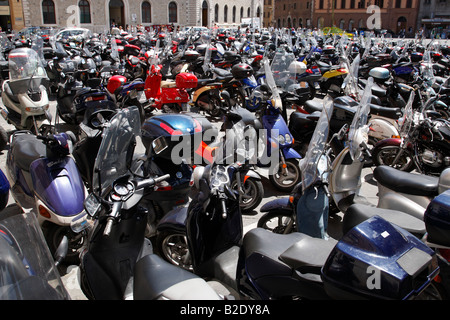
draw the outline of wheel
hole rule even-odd
[[[242,212],[250,212],[256,208],[260,204],[262,200],[264,195],[264,191],[263,186],[261,181],[253,178],[248,178],[243,185],[241,189],[242,192],[240,205]],[[235,180],[232,184],[233,189],[237,190],[237,183]]]
[[[75,233],[69,228],[71,227],[61,226],[51,223],[47,223],[43,228],[43,233],[51,253],[54,254],[60,243],[64,235],[66,235],[69,241],[69,246],[67,255],[62,263],[69,265],[78,265],[80,261],[79,256],[87,242],[87,233],[84,231],[80,233]]]
[[[275,233],[282,234],[294,232],[296,230],[296,226],[295,219],[292,212],[284,211],[273,211],[265,214],[258,220],[257,227],[266,229]]]
[[[413,160],[413,156],[410,150],[404,148],[401,155],[396,164],[392,164],[397,155],[400,149],[400,146],[390,145],[386,146],[379,147],[375,146],[372,152],[372,160],[375,166],[383,165],[387,165],[395,168],[400,170],[409,172],[413,170],[415,166]]]
[[[220,99],[214,96],[211,96],[209,102],[209,109],[206,111],[213,117],[218,117],[222,114],[221,107],[221,103]]]
[[[295,186],[301,181],[301,173],[298,161],[297,159],[286,159],[286,169],[279,165],[274,174],[269,174],[269,179],[276,189],[284,192],[288,192],[292,191]]]
[[[8,135],[4,127],[0,125],[0,151],[4,150],[6,148],[8,141]]]
[[[167,261],[186,270],[193,271],[193,266],[188,246],[186,235],[181,232],[173,230],[165,230],[157,234],[156,243],[159,254]]]

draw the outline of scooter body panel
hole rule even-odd
[[[432,198],[424,196],[413,195],[399,192],[388,188],[378,183],[378,196],[379,200],[377,206],[377,207],[387,209],[391,209],[409,213],[411,215],[422,220],[423,220],[425,211],[430,202],[431,202]]]
[[[389,139],[394,136],[398,136],[399,132],[397,126],[394,124],[392,119],[388,119],[383,117],[376,116],[372,116],[369,121],[370,130],[368,134],[369,136],[378,140]]]
[[[57,215],[65,217],[71,217],[83,211],[84,207],[83,203],[85,198],[84,185],[75,163],[71,157],[64,157],[66,158],[55,160],[50,160],[46,158],[38,159],[32,162],[30,169],[35,196],[39,199]]]

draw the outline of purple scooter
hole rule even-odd
[[[64,235],[69,239],[69,251],[64,262],[77,264],[79,260],[78,256],[86,240],[87,230],[80,233],[72,231],[73,219],[79,223],[85,223],[86,214],[84,210],[85,189],[83,181],[74,160],[70,156],[72,144],[76,139],[72,132],[51,134],[46,136],[37,136],[28,131],[17,131],[10,137],[10,149],[7,155],[7,173],[11,186],[11,192],[17,204],[24,209],[34,209],[50,250],[53,254]]]

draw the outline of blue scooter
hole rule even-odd
[[[69,226],[76,217],[80,223],[86,216],[83,204],[85,197],[85,189],[83,181],[74,160],[70,155],[72,142],[76,139],[72,132],[54,134],[46,136],[37,136],[28,131],[17,131],[10,138],[10,149],[7,154],[7,175],[11,184],[11,193],[19,206],[25,209],[34,209],[50,250],[54,252],[60,243],[63,236],[67,236],[69,240],[69,250],[65,262],[77,264],[79,253],[85,243],[87,232],[78,233],[73,232]]]

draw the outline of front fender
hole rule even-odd
[[[287,147],[282,147],[281,150],[285,159],[300,159],[302,158],[300,154],[291,146]]]
[[[162,217],[158,224],[157,229],[160,232],[169,229],[176,230],[181,232],[186,233],[186,222],[188,214],[188,206],[181,207],[177,207],[170,211]]]

